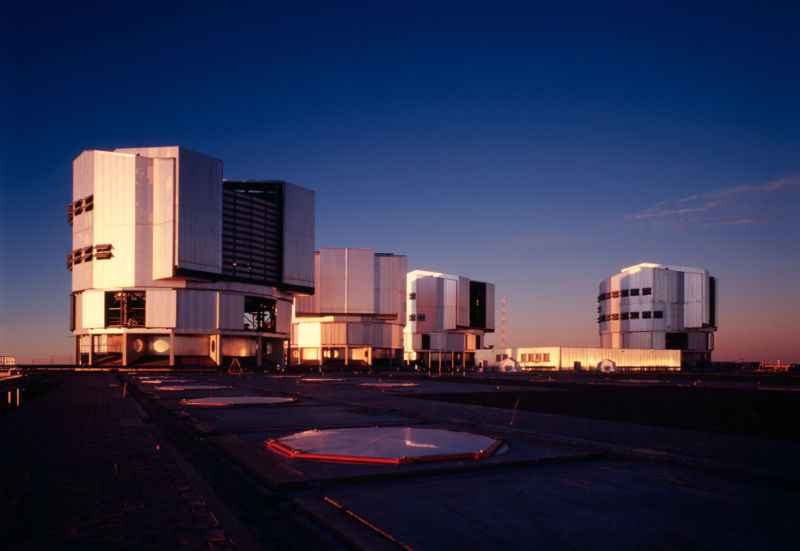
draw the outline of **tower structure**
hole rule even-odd
[[[313,292],[314,192],[282,181],[223,181],[222,161],[178,146],[85,151],[73,162],[73,201],[67,209],[73,237],[73,249],[67,256],[67,267],[72,271],[71,328],[75,335],[76,361],[79,365],[130,365],[141,363],[223,365],[237,357],[259,365],[284,363],[284,345],[289,337],[293,296]]]

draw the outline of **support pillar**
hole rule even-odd
[[[259,336],[256,339],[256,367],[262,367],[263,363],[263,337]]]
[[[127,368],[128,364],[128,336],[127,331],[123,328],[122,337],[122,346],[121,344],[122,352],[122,366]]]
[[[75,340],[75,349],[74,364],[79,367],[81,359],[80,348],[80,341],[81,337],[76,335]]]
[[[91,334],[89,334],[89,346],[88,361],[88,365],[91,366],[94,364],[94,345],[95,335]]]
[[[175,367],[175,337],[174,332],[170,332],[169,337],[169,367]]]

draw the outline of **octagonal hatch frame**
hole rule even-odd
[[[288,435],[284,437],[266,440],[266,444],[269,449],[285,457],[347,463],[390,464],[395,465],[461,459],[479,459],[488,457],[494,454],[504,443],[503,438],[486,436],[440,428],[392,427],[357,427],[355,428],[323,429],[314,429]],[[323,432],[328,434],[371,430],[376,431],[390,431],[398,429],[418,432],[423,431],[431,432],[438,431],[452,435],[462,435],[466,437],[480,438],[491,441],[490,445],[478,450],[466,448],[462,451],[449,451],[445,453],[435,453],[428,455],[418,455],[414,456],[404,455],[393,456],[363,455],[342,452],[338,453],[330,452],[326,453],[321,450],[310,451],[294,447],[280,440]],[[418,447],[436,447],[430,444],[417,444]]]

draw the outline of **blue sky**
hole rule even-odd
[[[800,362],[800,132],[798,4],[716,3],[553,3],[272,2],[141,2],[126,7],[107,2],[75,2],[56,7],[49,2],[10,2],[4,14],[1,31],[0,156],[0,354],[14,354],[22,360],[70,354],[67,309],[70,280],[64,257],[71,247],[64,206],[71,200],[71,162],[82,150],[149,145],[181,145],[223,160],[226,178],[281,178],[317,191],[317,246],[355,246],[408,255],[410,268],[432,269],[495,282],[498,301],[498,333],[487,341],[499,345],[499,298],[507,298],[507,345],[598,345],[595,305],[598,282],[624,267],[646,261],[708,268],[719,280],[719,328],[715,358]]]

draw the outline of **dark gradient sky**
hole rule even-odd
[[[64,261],[72,242],[64,208],[71,199],[71,161],[84,149],[178,144],[223,160],[226,178],[281,178],[317,191],[317,247],[350,246],[408,255],[410,268],[432,269],[496,283],[499,331],[487,341],[500,345],[499,298],[507,297],[507,345],[599,346],[595,308],[598,282],[624,267],[642,262],[705,267],[719,278],[719,328],[715,358],[800,362],[800,40],[800,4],[636,2],[626,3],[424,2],[232,2],[140,2],[122,7],[113,2],[5,2],[0,23],[1,59],[0,354],[15,354],[23,361],[71,352],[66,313],[71,280]]]

